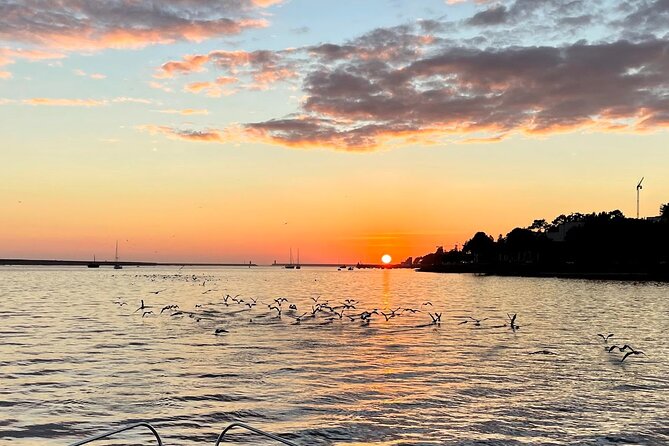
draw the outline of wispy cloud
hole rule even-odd
[[[103,74],[99,73],[88,73],[85,71],[80,69],[77,69],[73,70],[74,74],[81,77],[88,77],[92,79],[99,80],[105,79],[107,76]]]
[[[108,101],[91,99],[78,99],[56,98],[32,98],[23,100],[23,104],[37,106],[47,106],[70,107],[98,107],[106,105]]]
[[[294,62],[285,57],[290,51],[229,51],[218,50],[207,54],[187,55],[180,60],[166,62],[159,68],[154,76],[159,79],[173,78],[178,75],[186,75],[201,72],[211,68],[224,75],[211,82],[206,81],[190,83],[183,89],[192,93],[203,92],[208,95],[216,97],[236,92],[239,88],[254,89],[265,89],[270,85],[280,81],[284,81],[299,78]],[[227,89],[222,87],[233,82],[238,83],[237,89]]]
[[[65,57],[65,55],[59,52],[51,51],[45,51],[30,49],[31,50],[21,49],[17,49],[5,47],[0,47],[0,67],[13,64],[18,60],[37,61],[60,59]],[[12,77],[12,73],[5,70],[0,70],[0,79],[8,79]]]
[[[209,111],[205,109],[197,109],[188,108],[184,109],[174,109],[152,110],[155,112],[166,114],[176,114],[184,116],[197,115],[208,115]]]
[[[142,98],[124,97],[117,97],[109,99],[75,98],[55,98],[38,97],[20,100],[23,105],[38,106],[71,107],[98,107],[107,106],[113,104],[153,104],[154,101]]]
[[[224,143],[238,140],[238,138],[232,134],[231,130],[226,130],[224,131],[208,129],[200,130],[185,130],[173,128],[168,126],[148,125],[138,126],[139,130],[148,132],[151,134],[162,134],[172,139],[177,139],[189,141],[204,142],[209,142]]]

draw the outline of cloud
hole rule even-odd
[[[212,68],[226,75],[219,76],[213,81],[203,81],[190,83],[185,86],[184,90],[193,93],[203,92],[209,96],[216,97],[235,93],[238,89],[228,89],[224,88],[227,84],[238,83],[240,88],[253,89],[265,89],[270,85],[280,81],[295,79],[298,75],[292,62],[286,59],[286,55],[291,51],[272,51],[262,50],[249,52],[240,50],[236,51],[217,50],[207,54],[187,55],[180,60],[166,62],[162,65],[154,76],[159,79],[166,79],[173,78],[177,75],[187,75],[204,71],[208,68]]]
[[[92,107],[98,107],[107,106],[111,104],[125,104],[129,103],[136,104],[151,104],[154,102],[148,99],[128,97],[117,97],[109,99],[73,98],[52,98],[38,97],[34,98],[24,99],[20,102],[25,105],[36,106],[72,107],[83,107],[87,108]]]
[[[208,96],[213,97],[217,97],[230,95],[236,93],[237,90],[226,87],[239,81],[237,78],[225,76],[220,76],[212,82],[206,81],[189,83],[184,87],[184,91],[196,94],[203,92]]]
[[[156,112],[166,114],[178,114],[183,116],[198,115],[208,115],[209,111],[205,109],[196,109],[189,108],[185,109],[181,109],[179,110],[175,109],[153,110]]]
[[[468,24],[477,26],[486,25],[496,25],[504,23],[507,21],[509,13],[504,5],[498,5],[477,13],[474,16],[467,20]]]
[[[149,81],[148,84],[151,88],[160,90],[169,93],[173,92],[173,89],[163,83],[154,81]]]
[[[228,137],[229,131],[210,130],[181,130],[166,126],[148,125],[138,126],[139,130],[145,131],[151,134],[162,134],[172,139],[177,139],[189,141],[204,142],[212,142],[225,143],[235,140],[229,136]]]
[[[76,69],[72,71],[75,75],[83,77],[88,77],[92,79],[99,80],[105,79],[107,76],[103,74],[97,73],[88,73],[83,70],[79,69]]]
[[[92,1],[78,0],[64,0],[57,2],[30,1],[26,2],[0,2],[0,40],[26,43],[45,48],[56,48],[67,51],[78,50],[93,50],[107,48],[138,48],[157,43],[172,43],[178,41],[192,41],[197,42],[213,37],[238,34],[246,29],[268,26],[266,20],[253,16],[258,8],[264,8],[280,2],[269,0],[163,0],[159,1],[109,0]]]
[[[495,142],[516,134],[535,136],[564,132],[605,131],[648,132],[669,127],[669,37],[662,33],[630,34],[630,26],[637,25],[652,32],[652,18],[640,19],[638,14],[663,14],[666,0],[647,0],[642,3],[627,2],[610,14],[593,42],[579,38],[578,28],[602,19],[603,12],[610,4],[605,1],[514,0],[481,6],[477,12],[457,24],[433,21],[374,30],[344,43],[327,43],[290,50],[243,52],[215,51],[202,55],[189,56],[161,69],[167,78],[216,68],[236,78],[259,78],[267,73],[269,84],[278,80],[270,75],[284,68],[301,79],[304,98],[296,112],[286,116],[220,129],[192,130],[162,127],[159,132],[181,140],[219,142],[258,141],[280,146],[309,148],[324,147],[340,150],[363,151],[405,144],[441,144],[451,142]],[[466,33],[478,27],[487,27],[485,36],[469,39]],[[207,83],[191,83],[189,88],[205,92]],[[460,26],[462,39],[450,36],[452,26]],[[494,25],[523,23],[523,28],[509,28]],[[526,38],[533,32],[538,38]]]
[[[65,58],[64,54],[57,52],[49,51],[18,49],[4,47],[0,47],[0,67],[13,64],[18,60],[37,61],[58,59]],[[0,70],[0,79],[8,79],[12,77],[12,74],[8,71]]]
[[[97,107],[106,105],[108,103],[104,100],[86,99],[78,99],[56,98],[32,98],[30,99],[26,99],[22,101],[25,105],[42,106],[76,107]]]

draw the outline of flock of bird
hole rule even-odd
[[[621,353],[625,353],[620,361],[621,363],[625,361],[629,356],[645,355],[644,351],[636,350],[628,344],[624,344],[622,347],[617,345],[608,345],[608,340],[614,336],[613,332],[605,335],[603,334],[597,334],[597,336],[601,337],[605,345],[604,349],[609,353],[613,352],[617,349]]]
[[[397,318],[424,314],[430,318],[421,324],[413,325],[408,328],[441,327],[443,312],[435,312],[433,302],[425,301],[417,308],[403,307],[380,309],[359,309],[360,302],[354,299],[345,299],[336,303],[331,303],[327,300],[321,300],[321,296],[311,298],[306,307],[298,307],[297,302],[291,302],[285,297],[279,297],[267,302],[251,297],[244,298],[240,295],[222,294],[218,301],[194,305],[194,311],[187,311],[180,308],[178,304],[168,304],[161,307],[146,304],[144,299],[140,299],[140,304],[132,314],[141,314],[141,318],[166,316],[172,318],[189,317],[198,322],[206,320],[220,323],[220,316],[242,315],[248,317],[248,322],[253,323],[264,320],[282,321],[284,317],[292,321],[292,325],[299,325],[307,321],[323,325],[347,322],[351,323],[358,322],[360,326],[369,326],[373,321],[388,322]],[[597,334],[602,340],[608,353],[623,353],[621,363],[632,356],[646,355],[628,344],[621,345],[608,345],[608,340],[615,336],[611,334]],[[484,328],[493,329],[509,329],[514,332],[521,328],[516,322],[519,315],[507,313],[508,322],[495,324],[487,323]],[[457,325],[464,325],[468,324],[474,328],[482,328],[489,317],[479,319],[472,316],[460,316]],[[206,287],[207,281],[194,275],[186,277],[188,281],[197,282],[199,286]],[[540,350],[527,353],[531,355],[558,355],[550,350]],[[217,336],[229,333],[228,328],[216,327],[212,333]],[[154,276],[151,281],[175,278],[182,279],[180,275]],[[127,306],[128,302],[118,299],[113,302],[120,307]],[[219,291],[208,288],[201,292],[202,296]],[[147,292],[156,296],[168,290],[164,289]],[[215,308],[221,305],[230,311],[224,313]]]

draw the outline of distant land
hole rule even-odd
[[[505,236],[499,235],[497,240],[483,232],[478,232],[459,249],[446,251],[440,246],[437,251],[415,259],[406,259],[412,262],[412,266],[424,272],[459,273],[471,273],[484,275],[575,278],[605,280],[654,281],[669,282],[669,203],[660,206],[660,216],[644,218],[626,218],[620,210],[586,214],[575,213],[559,216],[550,223],[543,219],[536,220],[527,227],[514,229]]]
[[[252,263],[214,263],[180,262],[143,262],[121,261],[117,262],[113,261],[97,261],[93,262],[89,260],[59,260],[37,259],[0,259],[0,265],[9,266],[87,266],[90,264],[95,264],[101,267],[112,267],[117,264],[126,267],[144,267],[167,266],[200,266],[204,267],[221,266],[242,266],[247,267],[251,266],[255,267],[259,265]]]

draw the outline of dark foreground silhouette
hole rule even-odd
[[[558,217],[549,224],[544,220],[535,220],[528,228],[515,228],[505,236],[500,235],[496,241],[484,232],[478,232],[459,250],[445,251],[441,247],[435,252],[416,259],[420,271],[461,273],[465,272],[498,275],[629,280],[646,280],[669,281],[669,204],[661,206],[661,216],[644,219],[627,218],[619,211],[585,214],[575,213]]]

